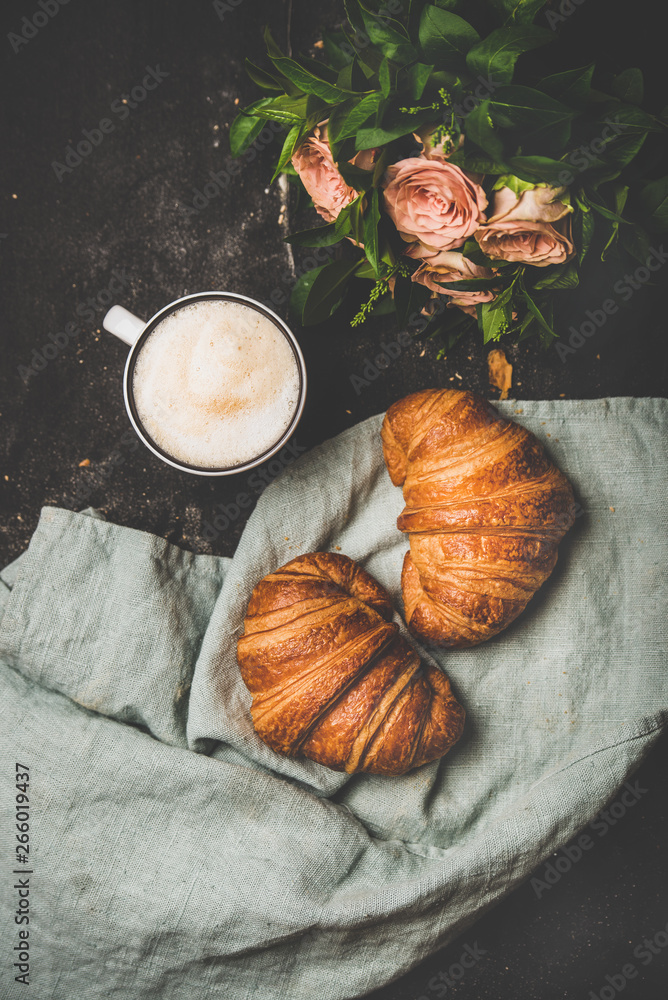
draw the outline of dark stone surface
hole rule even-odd
[[[249,510],[214,537],[207,527],[219,502],[231,504],[239,492],[252,491],[245,476],[206,481],[170,470],[130,437],[120,389],[126,347],[102,330],[101,319],[111,298],[146,318],[170,300],[192,291],[219,287],[269,301],[273,292],[282,316],[294,277],[279,223],[280,193],[269,183],[279,144],[275,140],[233,175],[226,136],[236,110],[258,95],[243,71],[243,57],[262,60],[261,27],[268,22],[279,40],[286,42],[288,20],[293,51],[307,51],[322,25],[341,17],[341,4],[245,0],[221,21],[211,4],[171,0],[72,0],[15,52],[9,38],[39,6],[6,0],[2,12],[4,96],[0,258],[2,355],[2,564],[25,549],[44,503],[79,509],[93,504],[119,523],[154,532],[195,551],[233,554]],[[635,946],[666,926],[665,832],[668,809],[665,739],[637,774],[647,793],[540,901],[527,883],[447,948],[397,982],[372,994],[379,1000],[446,996],[543,1000],[598,994],[628,961],[640,971],[624,988],[624,997],[663,1000],[668,976],[668,948],[645,965],[632,955]],[[295,440],[307,448],[386,407],[409,391],[435,384],[459,385],[487,394],[486,350],[476,337],[460,343],[439,363],[433,342],[417,342],[359,393],[350,381],[397,331],[388,320],[352,332],[344,317],[331,320],[323,329],[296,330],[306,356],[310,385],[307,408]],[[506,351],[514,366],[513,393],[522,398],[665,395],[668,353],[663,314],[665,278],[659,271],[655,287],[639,288],[627,305],[567,361],[531,342]],[[651,0],[628,5],[588,0],[563,22],[576,66],[595,60],[606,71],[639,64],[645,71],[652,108],[666,104],[662,36]],[[57,177],[53,165],[106,117],[113,127],[78,165]],[[460,982],[444,989],[430,979],[456,962],[466,942],[487,952]],[[35,351],[73,322],[77,329],[41,371],[23,381],[19,366],[31,367]],[[577,325],[611,293],[604,279],[582,292],[569,321]],[[212,171],[229,173],[229,184],[195,214],[187,212]],[[168,75],[134,107],[119,103],[146,75],[149,66]],[[297,271],[307,254],[297,255]]]

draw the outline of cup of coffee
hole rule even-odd
[[[292,332],[274,312],[255,300],[239,294],[212,291],[188,295],[165,306],[146,323],[119,305],[113,306],[103,319],[104,328],[131,346],[125,369],[123,383],[126,410],[137,435],[154,454],[177,469],[203,476],[221,476],[242,472],[263,463],[284,446],[300,419],[305,402],[306,372],[302,353]]]

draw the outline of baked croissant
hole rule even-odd
[[[444,755],[462,734],[465,712],[454,696],[445,673],[421,661],[392,620],[392,605],[385,589],[346,555],[319,552],[301,556],[260,580],[252,594],[237,651],[242,678],[253,696],[251,713],[256,732],[275,752],[292,756],[305,756],[338,771],[399,775]]]
[[[402,584],[406,620],[412,632],[435,644],[450,647],[468,647],[489,639],[511,624],[552,571],[557,560],[557,545],[574,520],[574,501],[570,483],[549,458],[537,438],[522,426],[501,417],[485,399],[467,391],[434,389],[414,393],[393,404],[386,413],[381,433],[385,461],[393,484],[402,486],[406,505],[396,525],[409,534],[410,548],[403,563]]]

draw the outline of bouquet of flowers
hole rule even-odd
[[[302,247],[332,247],[345,241],[328,262],[304,274],[293,291],[292,306],[297,319],[306,325],[324,321],[340,306],[352,278],[373,282],[353,326],[372,314],[395,311],[401,325],[445,335],[441,353],[476,323],[487,343],[505,336],[517,342],[537,333],[547,345],[554,339],[554,294],[577,287],[584,260],[603,266],[645,263],[652,249],[649,233],[668,228],[668,176],[646,181],[635,161],[650,133],[665,133],[665,119],[642,110],[643,78],[640,69],[629,68],[611,80],[605,92],[592,86],[595,66],[517,78],[524,53],[559,41],[548,12],[544,27],[533,23],[546,0],[382,0],[345,0],[346,22],[315,43],[319,59],[286,57],[266,30],[269,71],[247,62],[247,72],[266,95],[245,108],[231,125],[230,142],[233,155],[244,154],[269,120],[287,130],[274,177],[283,171],[306,190],[325,225],[291,235],[287,241]]]

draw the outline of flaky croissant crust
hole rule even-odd
[[[402,487],[406,505],[396,524],[410,536],[410,550],[403,561],[402,584],[406,619],[412,632],[440,646],[469,647],[496,635],[516,618],[552,571],[557,560],[557,545],[574,520],[573,494],[569,482],[548,457],[538,439],[525,428],[501,417],[485,399],[464,390],[431,389],[412,394],[392,405],[385,416],[381,433],[385,461],[393,483]]]
[[[257,734],[276,752],[292,756],[305,756],[338,771],[401,774],[444,755],[462,734],[465,712],[454,696],[445,673],[421,661],[393,622],[390,598],[384,588],[350,558],[337,553],[314,553],[300,556],[262,579],[253,590],[237,652],[242,677],[253,697],[251,712]]]

